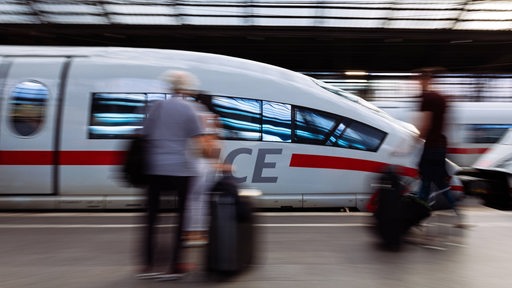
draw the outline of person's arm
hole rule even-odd
[[[200,155],[204,157],[209,154],[209,150],[210,150],[208,143],[209,143],[207,135],[202,134],[194,137],[193,139],[196,143],[196,146],[199,151]]]
[[[198,136],[197,135],[198,146],[200,147],[201,155],[206,158],[213,159],[217,159],[219,158],[220,150],[220,146],[219,141],[216,135],[214,134],[206,134]]]
[[[432,112],[426,111],[422,111],[418,114],[418,118],[416,122],[418,124],[416,125],[420,133],[418,136],[421,139],[426,139],[426,137],[431,127],[432,116]]]

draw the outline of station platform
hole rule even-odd
[[[453,227],[455,216],[449,211],[435,212],[421,227],[413,230],[400,250],[392,252],[380,249],[377,239],[370,229],[372,222],[372,214],[361,212],[257,212],[257,259],[248,271],[234,277],[220,281],[211,277],[202,269],[205,248],[187,248],[186,257],[200,266],[182,280],[166,282],[135,279],[141,247],[143,213],[74,213],[68,212],[54,213],[0,213],[0,288],[33,288],[79,288],[206,287],[255,287],[299,288],[348,287],[353,288],[384,287],[489,288],[508,287],[512,285],[511,269],[512,265],[512,212],[495,210],[480,205],[477,199],[465,199],[460,207],[467,227],[463,229]],[[159,232],[158,260],[164,271],[175,218],[172,213],[164,213],[161,217]]]

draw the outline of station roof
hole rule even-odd
[[[180,1],[158,0],[0,0],[0,44],[114,46],[146,47],[190,50],[217,53],[246,58],[273,64],[296,70],[368,69],[389,71],[393,70],[400,71],[434,65],[460,71],[509,71],[512,67],[512,19],[512,1],[496,0],[483,1],[465,0],[240,0],[198,0]]]

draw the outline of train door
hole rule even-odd
[[[55,151],[57,146],[57,140],[58,106],[62,82],[62,77],[67,61],[65,57],[4,57],[0,65],[0,195],[26,195],[30,194],[37,195],[53,194],[57,192],[55,186],[57,174],[56,166],[57,160]]]

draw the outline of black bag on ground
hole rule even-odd
[[[379,179],[378,188],[377,207],[374,215],[376,219],[376,227],[378,235],[382,238],[383,244],[389,248],[397,248],[401,244],[402,236],[412,227],[418,224],[423,220],[430,216],[431,212],[427,204],[423,202],[411,195],[404,195],[405,187],[401,181],[401,177],[392,169],[388,169],[382,173]]]
[[[376,227],[377,233],[382,240],[384,245],[390,247],[398,247],[401,241],[402,232],[401,223],[401,201],[402,193],[404,188],[400,182],[400,176],[390,169],[383,172],[379,177],[377,185],[378,189],[377,204],[376,210],[374,214],[376,221]]]
[[[252,264],[255,252],[255,239],[253,207],[250,197],[238,195],[238,187],[232,177],[224,176],[216,184],[212,190],[210,205],[210,216],[209,243],[207,249],[207,270],[219,274],[227,276],[241,272],[246,269]]]
[[[122,174],[125,181],[136,187],[145,187],[148,183],[148,177],[146,174],[146,153],[145,148],[146,142],[144,137],[138,136],[129,142],[126,150],[122,165]]]

